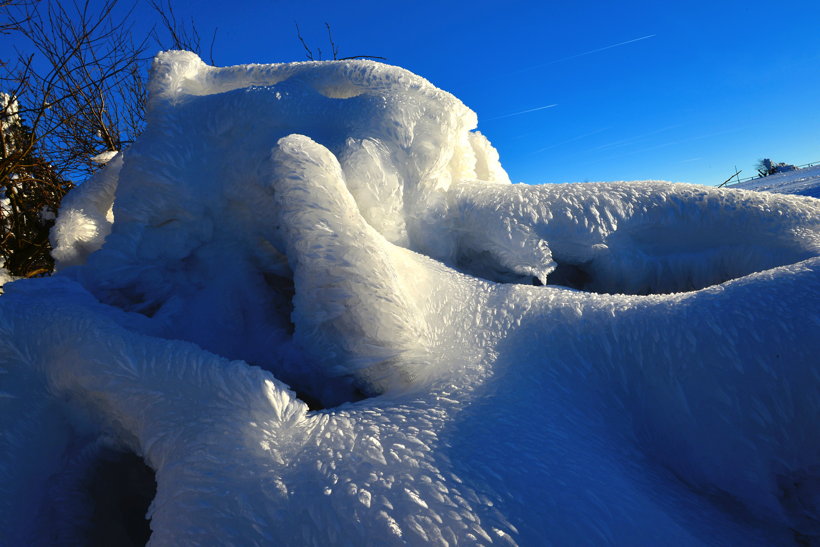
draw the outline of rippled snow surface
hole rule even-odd
[[[139,501],[122,510],[121,537],[138,543],[140,535],[126,530],[148,510],[152,544],[385,545],[389,544],[722,545],[807,544],[820,538],[820,201],[811,198],[653,182],[530,186],[511,184],[487,138],[474,131],[477,117],[455,97],[402,69],[367,61],[209,67],[188,52],[165,52],[154,63],[147,130],[131,148],[67,197],[52,235],[59,272],[53,278],[13,281],[0,301],[0,537],[11,545],[85,543],[107,499],[106,476]]]

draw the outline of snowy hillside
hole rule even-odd
[[[774,192],[788,194],[798,194],[820,198],[820,165],[814,166],[788,172],[771,175],[732,185],[729,188]]]
[[[51,278],[14,281],[0,298],[0,535],[9,544],[86,544],[91,536],[118,545],[147,509],[153,544],[324,545],[456,544],[763,545],[820,542],[820,336],[820,201],[807,197],[654,182],[528,186],[511,184],[491,143],[475,130],[477,117],[456,98],[403,69],[364,60],[214,68],[187,52],[165,52],[153,64],[147,130],[131,148],[67,197],[52,235],[59,272]],[[116,488],[147,500],[101,520]],[[154,471],[157,491],[139,471],[142,460]],[[110,476],[100,472],[112,459],[125,462]]]

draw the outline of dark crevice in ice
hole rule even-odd
[[[349,395],[340,400],[329,401],[326,403],[304,390],[294,390],[295,396],[307,405],[309,410],[314,411],[332,409],[342,404],[348,403],[352,403],[367,399],[376,396],[367,394],[360,389],[356,388]]]
[[[729,281],[736,278],[730,275],[716,276],[707,283],[697,283],[680,275],[669,279],[660,279],[653,283],[635,283],[627,285],[608,279],[597,271],[591,262],[572,262],[553,257],[556,263],[555,269],[547,275],[547,286],[569,288],[574,290],[599,294],[620,294],[641,295],[668,294],[694,291]],[[497,263],[491,263],[485,258],[481,261],[470,259],[459,260],[456,266],[459,271],[474,277],[497,283],[543,286],[541,280],[535,276],[518,274],[504,268]]]
[[[648,281],[641,283],[625,283],[606,278],[606,275],[596,272],[595,266],[590,262],[579,263],[564,261],[557,257],[553,257],[557,265],[554,271],[549,274],[547,280],[547,285],[565,287],[580,291],[601,294],[624,294],[640,296],[670,294],[697,291],[711,286],[718,285],[739,277],[727,274],[715,275],[707,280],[695,281],[692,276],[676,275],[671,275],[667,277],[657,276],[652,282]],[[532,284],[541,285],[540,281],[534,280]],[[636,278],[640,277],[643,272],[636,272]]]
[[[295,327],[292,321],[292,316],[294,308],[293,304],[293,300],[295,293],[295,286],[292,277],[288,277],[268,272],[262,274],[269,290],[274,308],[280,320],[281,326],[289,335],[293,334]]]
[[[578,290],[587,291],[593,277],[586,268],[586,264],[580,264],[562,263],[558,262],[554,271],[547,276],[547,284],[564,286]],[[541,285],[541,281],[536,279],[538,281],[537,285]]]
[[[156,494],[157,488],[154,471],[139,457],[135,453],[104,448],[82,485],[91,502],[88,524],[85,528],[84,544],[94,546],[110,546],[115,545],[119,547],[140,546],[147,544],[151,534],[150,524],[146,517],[149,506]]]
[[[296,398],[300,400],[306,404],[309,410],[314,411],[319,410],[323,410],[326,408],[319,399],[312,396],[308,393],[304,391],[299,390],[295,392]]]
[[[323,410],[333,408],[342,404],[360,401],[376,395],[367,393],[358,385],[355,378],[348,376],[334,376],[315,373],[316,368],[307,363],[308,357],[299,350],[297,355],[290,354],[285,360],[290,362],[291,366],[287,366],[282,370],[259,363],[254,363],[271,372],[279,379],[288,384],[298,398],[307,405],[310,410]],[[285,331],[288,336],[293,336],[296,327],[292,320],[294,308],[293,302],[296,292],[292,275],[285,276],[267,272],[263,274],[273,307],[277,325]],[[303,360],[304,366],[292,367],[294,361],[298,363]]]

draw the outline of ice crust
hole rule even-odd
[[[817,199],[655,182],[529,186],[511,184],[488,140],[474,130],[477,117],[456,98],[403,69],[362,60],[211,68],[189,52],[164,52],[154,63],[147,130],[135,144],[67,197],[53,232],[58,275],[7,284],[0,305],[0,536],[12,544],[80,542],[76,525],[93,511],[77,492],[81,475],[104,446],[133,450],[155,470],[159,489],[150,509],[152,544],[519,544],[770,545],[820,538],[820,375],[816,366],[820,348],[820,208]],[[327,408],[311,411],[303,399]]]

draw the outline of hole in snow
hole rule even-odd
[[[135,453],[108,449],[103,449],[86,478],[83,486],[91,501],[89,520],[86,529],[85,545],[143,546],[148,542],[151,532],[146,515],[150,504],[156,494],[156,483],[154,471],[139,457]]]
[[[564,286],[579,290],[587,290],[591,277],[584,264],[557,263],[555,270],[547,276],[547,284]],[[534,284],[541,285],[540,279],[535,278]]]
[[[619,294],[638,295],[669,294],[696,291],[711,286],[720,284],[742,276],[747,273],[733,273],[692,268],[682,265],[676,266],[660,263],[652,263],[628,273],[616,270],[606,271],[595,267],[593,262],[576,263],[564,262],[554,256],[557,265],[556,269],[548,275],[547,284],[551,286],[562,286],[581,291],[602,294]],[[533,282],[535,286],[541,282]]]
[[[553,256],[557,266],[547,277],[547,285],[570,288],[575,290],[600,294],[622,294],[637,295],[668,294],[694,291],[720,284],[762,270],[782,264],[769,264],[759,268],[721,268],[708,263],[709,258],[703,258],[703,265],[693,259],[694,265],[685,263],[677,264],[666,263],[660,260],[656,262],[649,261],[641,266],[636,266],[634,271],[627,271],[623,268],[613,267],[605,261],[603,267],[591,261],[577,263],[563,260],[559,257]],[[497,263],[487,265],[487,263],[480,264],[475,261],[459,261],[458,266],[463,273],[494,282],[542,286],[541,281],[537,277],[520,275],[506,270]]]
[[[293,305],[293,300],[295,293],[295,287],[292,277],[288,277],[271,273],[263,273],[265,283],[269,291],[274,312],[278,319],[279,326],[285,330],[288,335],[292,335],[294,331],[294,325],[292,321]]]
[[[378,394],[370,395],[365,393],[360,389],[354,388],[351,390],[347,390],[347,394],[337,399],[331,399],[326,403],[305,390],[294,389],[294,393],[296,397],[307,405],[309,410],[313,411],[330,409],[345,403],[352,403],[372,397]],[[310,392],[315,391],[311,389]]]

